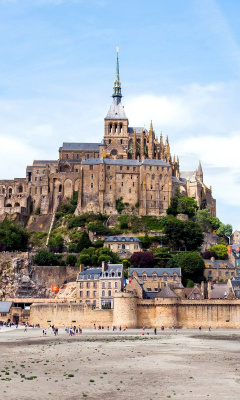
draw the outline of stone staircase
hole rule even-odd
[[[54,207],[53,211],[52,218],[48,233],[46,243],[46,248],[48,245],[49,240],[51,232],[51,231],[54,225],[56,217],[56,213],[58,209],[60,202],[61,197],[62,196],[58,195],[54,203]]]

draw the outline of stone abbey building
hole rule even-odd
[[[212,196],[212,190],[204,185],[202,168],[200,163],[195,171],[180,172],[179,158],[172,158],[168,138],[164,142],[162,136],[157,138],[151,121],[149,130],[143,127],[131,127],[122,103],[121,84],[119,74],[119,63],[117,54],[116,74],[113,90],[113,100],[109,110],[104,120],[104,136],[101,143],[70,143],[66,142],[59,148],[59,160],[36,160],[26,168],[26,177],[0,181],[0,214],[2,218],[7,214],[21,214],[27,216],[31,210],[35,211],[39,206],[41,214],[50,214],[56,211],[60,203],[72,197],[74,192],[78,191],[78,202],[76,213],[79,214],[88,211],[112,214],[116,213],[116,200],[122,198],[123,203],[128,203],[130,208],[140,215],[147,215],[160,216],[165,215],[171,199],[178,187],[182,193],[195,199],[200,207],[205,207],[210,211],[212,216],[216,216],[216,203]]]

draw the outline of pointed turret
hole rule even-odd
[[[148,138],[148,158],[153,159],[154,157],[154,135],[152,122],[151,120],[150,126]]]
[[[203,173],[201,163],[199,160],[199,165],[197,170],[196,173],[196,177],[201,181],[203,181]]]

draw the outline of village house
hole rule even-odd
[[[165,287],[166,285],[176,287],[181,286],[181,268],[129,268],[129,275],[130,279],[136,278],[139,283],[142,283],[144,292],[159,292],[161,288]]]
[[[206,277],[207,281],[216,282],[223,280],[227,280],[237,275],[236,267],[228,260],[215,260],[213,256],[210,260],[204,260],[205,267],[204,274],[205,278]]]
[[[142,251],[141,250],[141,242],[137,237],[119,236],[108,236],[110,237],[105,237],[104,242],[104,247],[108,248],[112,251],[118,254],[120,258],[130,258],[133,253]]]
[[[113,298],[115,292],[121,292],[123,289],[123,284],[124,280],[123,273],[123,264],[108,264],[104,262],[102,264],[102,268],[87,268],[82,266],[80,273],[78,275],[77,281],[78,285],[77,290],[77,300],[81,303],[91,304],[94,307],[102,309],[107,308],[113,308]]]

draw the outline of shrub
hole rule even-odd
[[[0,223],[0,241],[1,247],[8,251],[12,251],[19,250],[23,251],[27,249],[29,237],[30,235],[23,227],[23,225],[18,222],[13,221],[6,219],[4,221]]]
[[[40,215],[40,207],[37,207],[36,210],[35,215]]]
[[[65,263],[66,261],[66,265],[72,266],[76,266],[75,265],[77,262],[77,257],[75,255],[71,254],[69,254],[66,258]]]
[[[55,235],[57,236],[50,237],[48,245],[52,252],[56,252],[61,253],[63,251],[64,245],[64,241],[63,237],[59,234]]]
[[[119,214],[122,214],[120,213],[124,210],[125,206],[123,202],[123,197],[120,197],[120,198],[116,200],[116,209]]]
[[[43,266],[58,265],[59,263],[59,256],[44,249],[40,249],[33,258],[33,261],[35,265]]]

